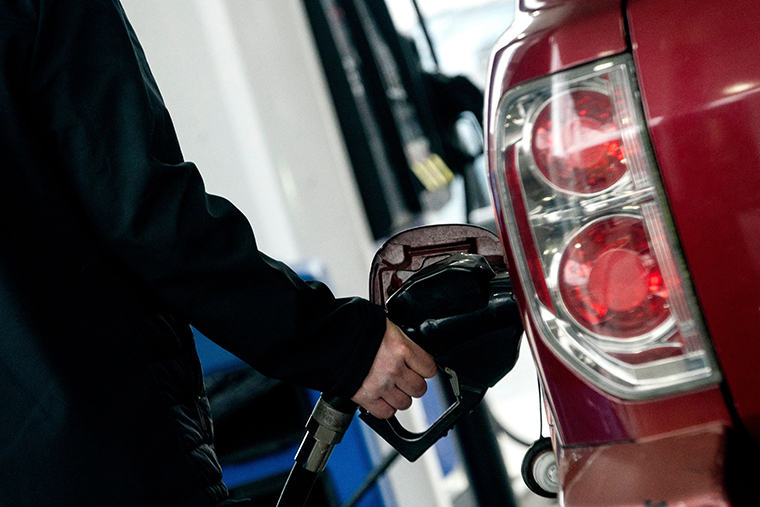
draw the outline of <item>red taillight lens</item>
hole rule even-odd
[[[621,148],[622,140],[614,122],[614,109],[610,97],[606,94],[590,90],[578,90],[553,98],[544,105],[537,117],[532,130],[532,153],[540,173],[551,183],[563,190],[587,194],[596,193],[609,188],[620,180],[625,173],[626,169]]]
[[[592,333],[617,338],[629,338],[638,337],[653,331],[670,317],[665,288],[658,263],[649,246],[642,221],[638,218],[626,216],[616,216],[592,223],[572,238],[560,260],[559,271],[559,288],[562,300],[571,316],[582,326]]]
[[[499,103],[497,111],[489,112],[489,167],[493,196],[504,241],[513,251],[515,274],[526,294],[529,315],[543,341],[575,371],[606,392],[628,399],[639,399],[698,387],[720,380],[690,289],[661,190],[636,94],[632,59],[628,56],[611,58],[517,86],[500,97],[491,97],[491,103]],[[498,75],[488,82],[500,83]]]

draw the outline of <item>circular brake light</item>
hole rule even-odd
[[[654,330],[666,321],[670,315],[667,300],[667,293],[658,264],[649,247],[642,221],[634,217],[622,215],[595,221],[585,228],[571,240],[561,258],[559,268],[559,287],[561,298],[570,315],[582,326],[595,334],[617,338],[630,338],[642,336]]]
[[[621,134],[615,123],[613,105],[609,95],[591,90],[576,90],[556,97],[547,102],[537,116],[532,128],[532,152],[537,168],[546,180],[562,190],[586,194],[594,194],[610,188],[622,178],[626,171],[625,159],[621,147]]]

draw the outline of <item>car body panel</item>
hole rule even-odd
[[[757,57],[757,46],[760,39],[760,11],[755,0],[739,0],[726,4],[705,0],[674,1],[630,0],[626,6],[633,50],[650,136],[685,259],[717,357],[737,411],[747,429],[755,439],[760,439],[760,340],[760,138],[760,61]]]
[[[620,53],[632,53],[651,142],[688,275],[723,377],[723,383],[671,395],[637,401],[625,401],[588,384],[547,346],[529,314],[526,295],[516,271],[511,272],[526,331],[546,397],[561,480],[560,501],[565,506],[702,505],[731,506],[725,479],[744,466],[727,449],[749,448],[760,440],[760,327],[760,131],[760,60],[755,55],[760,33],[760,9],[754,0],[739,0],[728,5],[705,0],[520,0],[514,22],[492,50],[486,97],[487,156],[497,223],[510,267],[516,265],[510,239],[501,206],[522,206],[519,199],[501,198],[494,174],[506,168],[497,166],[497,110],[503,95],[527,82]],[[519,190],[507,174],[507,192]]]
[[[561,468],[560,481],[564,505],[581,505],[586,507],[635,506],[725,507],[732,505],[723,473],[728,441],[725,426],[711,425],[642,442],[616,444],[590,447],[561,449],[561,460],[569,465]]]
[[[622,5],[619,0],[582,1],[575,2],[524,2],[524,9],[550,4],[548,8],[538,10],[519,10],[512,25],[493,51],[486,119],[490,154],[489,163],[495,171],[494,120],[499,101],[504,92],[524,82],[625,51],[627,47]],[[557,437],[563,445],[583,445],[630,441],[713,421],[730,426],[731,418],[720,390],[716,387],[682,395],[641,402],[624,401],[602,392],[581,379],[551,352],[541,339],[525,309],[527,334],[547,396],[547,400],[555,417]],[[505,244],[510,266],[514,265],[504,227],[502,227],[502,239]],[[516,295],[526,310],[525,295],[517,286]],[[497,215],[501,221],[501,214],[497,208]]]

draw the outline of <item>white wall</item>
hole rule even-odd
[[[292,264],[315,258],[325,265],[328,283],[337,295],[367,295],[368,271],[374,248],[335,118],[301,0],[122,0],[124,8],[142,44],[164,99],[173,117],[185,158],[198,164],[209,192],[222,195],[237,205],[252,222],[261,251]]]

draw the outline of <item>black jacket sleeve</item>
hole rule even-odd
[[[266,375],[345,396],[352,396],[368,371],[385,329],[384,310],[360,298],[336,299],[325,285],[304,283],[289,268],[259,253],[250,226],[244,216],[227,200],[206,193],[196,166],[183,160],[172,124],[141,48],[118,0],[37,0],[38,27],[29,77],[34,119],[60,163],[63,179],[87,223],[114,261],[124,267],[126,276],[136,276],[158,297],[207,336]]]

